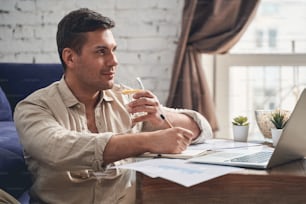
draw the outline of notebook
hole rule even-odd
[[[226,151],[220,151],[208,154],[203,156],[191,158],[187,161],[201,163],[223,165],[243,167],[250,168],[265,169],[269,168],[296,160],[303,159],[306,154],[306,89],[304,89],[289,119],[275,148],[273,149],[250,150],[250,149]]]

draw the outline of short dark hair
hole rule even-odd
[[[62,58],[62,51],[66,48],[70,48],[74,50],[77,54],[81,54],[81,50],[87,39],[85,33],[88,32],[95,31],[99,29],[109,29],[114,28],[115,24],[113,20],[87,8],[82,8],[77,10],[76,10],[69,13],[65,16],[63,18],[59,23],[56,37],[59,57],[64,68],[66,70],[66,65]]]

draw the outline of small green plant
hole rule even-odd
[[[276,110],[278,111],[273,112],[271,116],[271,121],[274,125],[276,129],[283,129],[287,122],[288,118],[284,112],[283,114],[280,110]]]
[[[245,126],[249,125],[248,118],[245,116],[238,116],[234,118],[233,119],[232,124],[234,125],[241,126]]]

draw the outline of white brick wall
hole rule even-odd
[[[114,19],[117,24],[113,31],[118,44],[118,54],[119,66],[117,74],[117,80],[123,81],[128,77],[134,77],[138,76],[142,77],[145,87],[152,90],[159,98],[162,103],[165,103],[168,93],[172,65],[181,24],[181,13],[184,0],[92,0],[88,1],[84,0],[0,0],[0,62],[54,63],[59,63],[57,52],[55,36],[58,22],[66,13],[77,8],[86,7],[97,11]]]

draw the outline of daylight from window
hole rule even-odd
[[[228,77],[228,89],[223,91],[228,93],[228,103],[223,105],[228,105],[227,110],[227,124],[235,116],[240,114],[247,115],[251,121],[250,133],[251,137],[258,139],[262,136],[256,124],[254,111],[260,109],[272,110],[280,108],[281,109],[292,110],[301,92],[306,86],[306,66],[300,59],[305,58],[306,48],[306,0],[262,0],[258,8],[256,16],[239,42],[230,51],[227,55],[229,63],[222,68]],[[217,81],[215,86],[224,86],[224,82],[222,84]],[[219,60],[223,60],[223,58],[217,58],[217,66]],[[228,131],[230,131],[230,124],[227,125]]]
[[[261,0],[255,17],[240,41],[231,49],[230,53],[293,53],[291,52],[300,53],[306,53],[306,6],[306,0]]]

